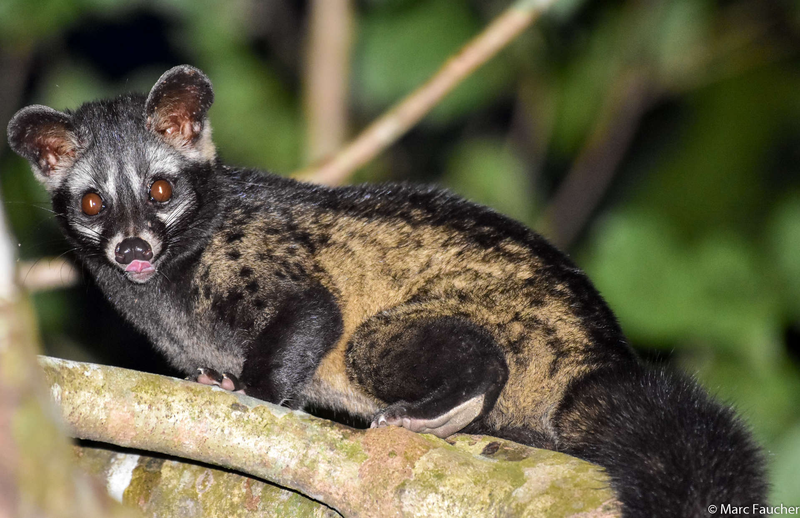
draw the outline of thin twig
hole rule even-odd
[[[422,86],[413,92],[373,123],[345,148],[329,160],[318,166],[313,166],[297,172],[295,176],[308,181],[332,185],[340,184],[350,175],[395,141],[434,107],[448,93],[479,67],[503,48],[525,29],[556,0],[518,0],[491,23],[488,27],[465,46],[460,52],[449,59],[437,73]]]
[[[537,227],[544,232],[556,246],[567,250],[586,223],[607,189],[638,128],[641,118],[651,104],[653,98],[649,89],[650,82],[644,74],[634,72],[623,78],[620,87],[613,90],[620,92],[609,100],[603,114],[599,119],[586,145],[577,158],[543,215]]]
[[[314,0],[311,4],[311,11],[309,16],[304,99],[307,127],[307,158],[309,162],[317,161],[337,151],[345,143],[348,117],[347,113],[348,91],[353,18],[351,0]]]
[[[77,269],[68,261],[62,257],[46,257],[33,262],[22,261],[18,263],[18,282],[29,292],[36,292],[70,287],[77,284],[80,276]]]

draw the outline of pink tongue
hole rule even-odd
[[[125,272],[131,272],[140,273],[146,270],[152,270],[153,268],[149,261],[133,260],[126,268]]]

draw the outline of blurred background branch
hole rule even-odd
[[[300,179],[330,185],[341,184],[360,167],[364,165],[393,143],[430,111],[446,95],[475,70],[492,57],[531,24],[530,23],[550,6],[554,0],[517,0],[482,32],[467,44],[458,54],[451,57],[438,72],[422,86],[407,96],[363,131],[357,138],[334,156],[320,165],[304,169],[295,175]]]
[[[618,78],[618,84],[612,87],[613,95],[607,99],[598,116],[596,125],[555,194],[543,212],[537,227],[548,235],[553,243],[564,249],[569,249],[586,224],[607,190],[624,155],[628,151],[642,117],[652,102],[651,84],[644,74],[631,72]]]
[[[304,99],[307,133],[307,161],[312,162],[321,160],[338,150],[347,139],[350,68],[353,27],[352,5],[350,0],[311,0],[308,27],[304,88]]]
[[[17,264],[17,279],[21,286],[29,292],[34,292],[71,287],[78,283],[80,279],[78,271],[69,260],[63,257],[47,257],[32,261],[22,261]]]

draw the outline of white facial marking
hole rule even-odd
[[[113,198],[117,198],[116,194],[117,195],[119,187],[117,183],[117,178],[115,174],[109,172],[107,179],[106,184],[103,189],[107,196],[109,196]]]
[[[147,149],[147,160],[152,164],[157,164],[158,168],[153,171],[148,181],[148,187],[154,181],[163,175],[168,178],[178,176],[181,170],[181,159],[176,155],[174,150],[166,147],[151,147]],[[180,215],[188,209],[195,199],[192,197],[189,199],[184,198],[180,203],[173,200],[157,208],[156,217],[162,222],[169,226],[180,220]]]
[[[79,224],[73,224],[72,227],[75,232],[82,235],[85,239],[91,242],[96,243],[100,243],[102,240],[101,230],[102,232],[102,226],[98,224],[86,223],[81,223]]]
[[[188,197],[176,203],[170,203],[167,207],[165,211],[157,213],[156,217],[163,222],[169,227],[180,221],[183,213],[190,208],[194,201],[194,197]]]
[[[76,197],[80,196],[89,189],[98,189],[98,185],[91,165],[86,161],[79,161],[72,170],[69,181],[69,189],[71,194]]]
[[[163,171],[175,173],[181,170],[181,166],[180,159],[175,155],[175,151],[165,146],[148,146],[146,149],[146,159],[150,164],[157,165],[158,170],[153,172],[157,173]]]
[[[120,173],[120,177],[124,178],[124,182],[129,186],[134,189],[134,193],[141,185],[143,180],[138,173],[135,165],[131,164],[126,164]]]

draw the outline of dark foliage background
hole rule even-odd
[[[396,145],[354,176],[353,181],[407,180],[439,183],[528,223],[568,250],[606,296],[635,347],[653,361],[671,363],[696,374],[713,393],[738,405],[771,455],[773,502],[800,506],[800,51],[800,5],[794,0],[560,0],[546,17],[460,87]],[[16,110],[31,102],[72,109],[87,100],[133,90],[147,91],[168,67],[186,62],[202,68],[213,80],[218,100],[210,112],[218,148],[225,161],[286,174],[307,164],[302,90],[309,4],[301,1],[253,0],[212,1],[0,0],[0,123],[4,126]],[[508,5],[498,0],[364,0],[354,3],[354,40],[348,109],[351,135],[428,77],[449,56]],[[50,354],[170,373],[144,340],[115,314],[87,278],[77,287],[35,295],[45,345]],[[47,197],[22,161],[5,146],[0,149],[2,191],[23,260],[63,254],[67,248],[47,210]]]

